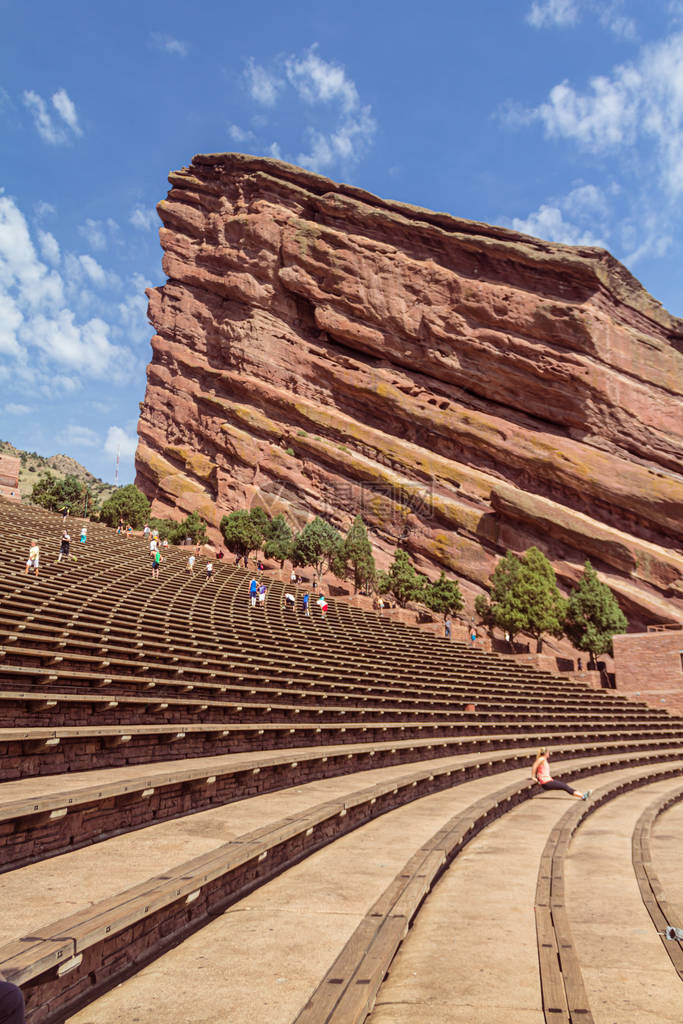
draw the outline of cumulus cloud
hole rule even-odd
[[[131,213],[129,219],[129,223],[138,230],[150,231],[158,222],[155,210],[151,209],[147,209],[137,206]]]
[[[33,411],[32,408],[26,405],[18,403],[7,403],[3,408],[4,414],[19,416],[27,415]]]
[[[104,451],[114,458],[119,450],[122,459],[132,459],[136,451],[138,439],[136,435],[126,433],[126,431],[118,426],[111,426],[108,431],[104,446]]]
[[[64,123],[68,126],[75,135],[81,135],[82,131],[79,125],[75,105],[68,95],[65,89],[61,88],[52,97],[52,104]]]
[[[527,113],[527,122],[540,121],[548,137],[573,141],[582,149],[597,154],[620,151],[641,144],[643,164],[651,168],[653,155],[661,182],[669,197],[679,197],[683,192],[683,33],[676,33],[665,40],[644,46],[636,61],[616,66],[609,75],[596,76],[591,81],[588,89],[581,91],[565,80],[552,88],[546,101]]]
[[[54,206],[48,202],[44,201],[39,201],[35,204],[34,209],[36,218],[41,220],[56,213],[56,210]]]
[[[152,287],[152,281],[145,279],[142,274],[137,273],[132,276],[130,293],[118,305],[119,317],[123,332],[127,339],[139,343],[148,341],[150,336],[150,330],[147,318],[147,308],[148,302],[145,289]]]
[[[169,35],[161,33],[152,33],[150,37],[151,42],[154,47],[175,56],[186,57],[188,50],[187,44],[183,41]]]
[[[61,88],[51,96],[51,103],[54,113],[50,109],[45,99],[33,90],[28,90],[23,93],[23,102],[32,115],[36,129],[43,140],[53,145],[65,144],[74,137],[82,135],[75,106],[65,89]]]
[[[563,212],[559,207],[543,204],[525,219],[514,218],[511,223],[513,229],[522,233],[544,239],[571,245],[601,245],[601,241],[589,232],[584,232],[580,227],[565,220]]]
[[[324,60],[317,54],[317,47],[314,46],[300,58],[292,57],[288,58],[285,65],[288,80],[302,98],[309,103],[322,103],[337,101],[341,104],[342,109],[347,112],[355,110],[359,105],[359,97],[355,84],[347,76],[342,66]]]
[[[95,431],[85,426],[74,424],[69,424],[57,434],[55,439],[58,444],[65,446],[66,449],[88,447],[97,447],[100,443],[100,437]]]
[[[334,165],[348,167],[358,162],[374,139],[377,127],[370,105],[362,103],[357,87],[342,65],[322,58],[316,43],[302,54],[290,56],[268,68],[249,60],[245,73],[247,90],[253,99],[262,105],[271,106],[288,98],[303,105],[303,128],[306,144],[293,158],[302,166],[318,171],[328,170]],[[284,147],[280,140],[270,141],[268,151],[279,158]],[[234,125],[236,141],[244,141],[243,130]]]
[[[536,28],[551,26],[562,26],[573,25],[578,21],[579,13],[579,5],[578,0],[534,0],[526,16],[529,24]]]
[[[534,0],[526,15],[527,22],[535,28],[565,28],[577,25],[584,11],[595,15],[602,26],[623,39],[634,39],[636,34],[636,26],[633,19],[623,13],[623,0]]]
[[[61,382],[57,379],[64,370],[76,372],[76,388],[79,376],[111,377],[116,373],[125,353],[111,342],[111,328],[101,317],[79,318],[66,300],[72,283],[40,259],[33,244],[25,218],[11,198],[0,194],[0,352],[14,359],[14,372],[20,377],[34,382],[40,372],[50,373],[50,387],[69,389],[73,374],[67,373]],[[72,266],[86,279],[100,286],[108,281],[108,274],[91,256],[75,257],[69,253],[64,261],[65,271]],[[43,239],[42,244],[54,256],[59,250],[58,242]]]
[[[607,222],[610,210],[608,198],[602,190],[591,184],[578,186],[563,197],[554,198],[543,204],[525,218],[514,218],[508,222],[510,227],[519,232],[552,241],[572,245],[607,246]]]
[[[255,62],[253,58],[249,58],[245,73],[245,84],[250,97],[258,103],[265,106],[272,107],[276,102],[283,83],[276,73],[268,70]]]
[[[111,241],[118,239],[119,225],[112,217],[102,220],[87,218],[83,224],[78,226],[78,231],[86,240],[92,249],[100,251],[106,250]]]
[[[49,232],[38,230],[38,236],[39,244],[42,256],[47,262],[53,266],[57,266],[60,262],[61,256],[59,244],[53,235]]]
[[[238,144],[242,144],[245,142],[250,141],[255,139],[254,133],[250,130],[244,129],[236,124],[231,124],[228,129],[228,133],[232,141]]]
[[[104,285],[107,280],[107,276],[101,265],[90,255],[85,254],[78,257],[80,263],[88,279],[96,285]]]

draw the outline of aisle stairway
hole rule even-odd
[[[0,862],[6,893],[0,918],[0,971],[23,988],[30,1022],[57,1022],[87,1006],[83,1020],[115,1020],[134,978],[116,992],[118,1011],[104,992],[177,946],[173,960],[209,941],[209,922],[229,907],[239,908],[299,876],[301,887],[323,857],[332,903],[354,890],[361,919],[381,895],[380,883],[345,876],[343,849],[394,849],[388,877],[420,848],[419,820],[446,821],[460,805],[467,819],[432,873],[415,884],[415,909],[446,863],[492,820],[505,835],[505,815],[535,793],[527,774],[536,746],[549,742],[566,772],[622,772],[637,785],[659,771],[678,776],[683,758],[683,719],[626,701],[612,691],[596,691],[332,601],[327,617],[284,608],[282,583],[271,580],[265,608],[250,608],[247,573],[217,561],[213,579],[206,581],[203,562],[190,575],[185,551],[168,549],[158,580],[152,580],[147,544],[91,523],[85,546],[75,542],[81,523],[69,520],[74,560],[56,563],[62,517],[0,500]],[[362,1020],[375,995],[351,1018],[349,1004],[321,997],[327,972],[349,938],[342,927],[309,963],[310,970],[260,1018],[247,1016],[252,1000],[243,992],[245,1019]],[[257,943],[264,964],[286,962],[285,940],[274,932],[271,944]],[[39,577],[23,573],[32,537],[42,544]],[[401,924],[393,951],[377,958],[375,993],[400,943]],[[543,986],[538,981],[538,1013],[543,1007]]]

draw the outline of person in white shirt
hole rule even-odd
[[[33,539],[31,545],[25,571],[27,575],[32,568],[37,577],[39,573],[39,559],[40,549],[37,540]]]

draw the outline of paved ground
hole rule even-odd
[[[460,809],[511,780],[491,777],[466,783],[450,791],[430,796],[377,819],[310,857],[235,905],[212,924],[74,1017],[70,1024],[118,1024],[121,1020],[176,1024],[226,1024],[290,1024],[368,909],[416,849]]]
[[[538,963],[533,906],[540,856],[552,826],[571,805],[571,797],[549,792],[509,812],[504,820],[489,827],[461,853],[427,900],[393,964],[370,1019],[371,1024],[479,1024],[543,1024],[538,975]],[[630,770],[583,779],[581,784],[595,788],[634,772]],[[641,1024],[637,1017],[623,1017],[620,1024]]]
[[[673,781],[669,779],[625,795],[599,809],[578,831],[571,845],[566,868],[566,901],[589,1002],[596,1024],[679,1024],[683,1019],[683,986],[665,951],[642,901],[632,868],[631,837],[638,818],[652,800],[673,788]],[[679,852],[679,872],[683,873],[683,853]]]
[[[683,799],[656,819],[651,838],[651,852],[653,866],[667,900],[677,912],[676,926],[683,928]]]

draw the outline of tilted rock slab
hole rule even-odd
[[[171,174],[168,198],[159,204],[166,285],[148,291],[153,353],[138,429],[137,482],[161,515],[198,510],[215,527],[225,512],[255,503],[286,514],[296,527],[318,513],[345,530],[356,513],[363,515],[382,559],[400,541],[432,577],[443,567],[475,592],[485,584],[501,552],[537,545],[549,555],[565,585],[576,579],[587,556],[614,589],[634,625],[683,617],[683,322],[668,314],[610,254],[601,248],[566,246],[380,198],[278,161],[233,154],[197,155],[189,168]]]

